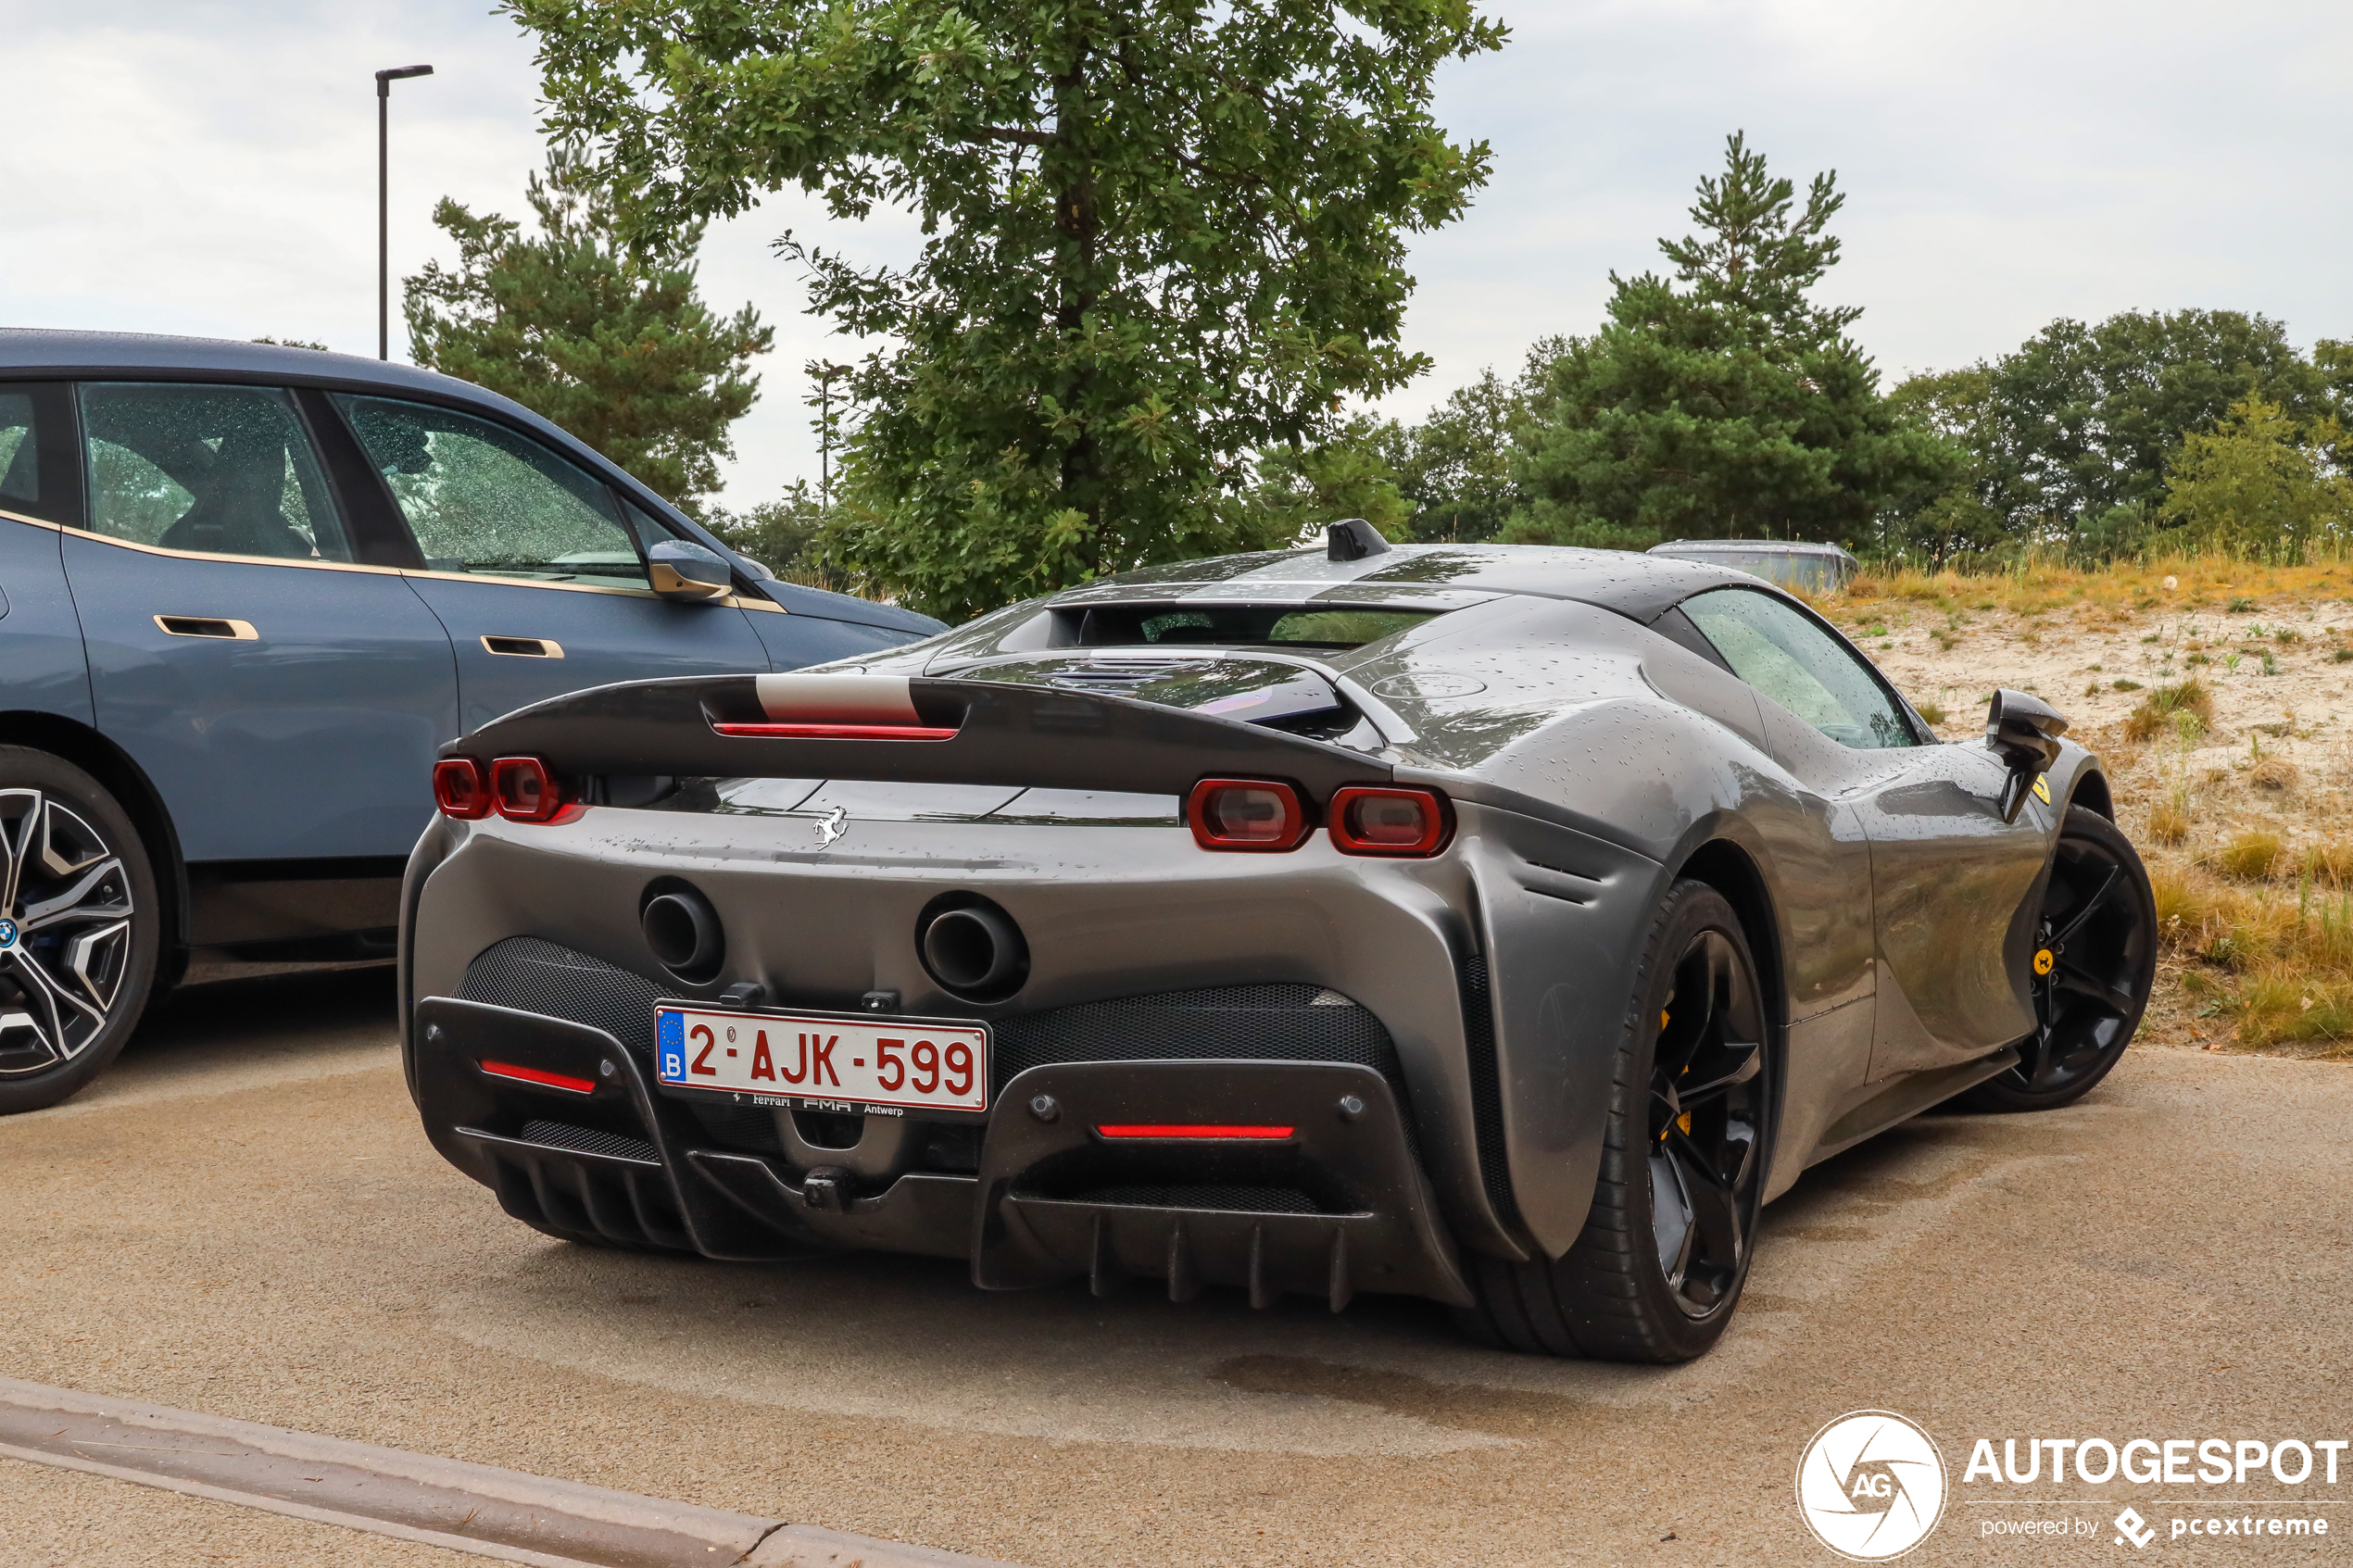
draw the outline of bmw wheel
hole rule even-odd
[[[0,1113],[37,1110],[58,1102],[85,1085],[119,1053],[142,1011],[155,974],[160,930],[153,872],[136,830],[112,797],[89,775],[47,753],[0,746]]]
[[[2036,1022],[2035,1032],[2019,1044],[2020,1064],[1957,1097],[1962,1104],[1975,1110],[2007,1111],[2055,1109],[2082,1098],[2115,1066],[2136,1031],[2152,991],[2158,946],[2157,920],[2149,877],[2130,840],[2108,818],[2070,804],[2062,824],[2036,929],[2030,983]]]
[[[1476,1261],[1475,1332],[1516,1349],[1618,1361],[1672,1362],[1701,1355],[1722,1336],[1748,1273],[1763,1187],[1766,1135],[1775,1110],[1767,1047],[1767,1014],[1752,955],[1735,911],[1718,892],[1702,883],[1683,880],[1671,888],[1652,935],[1621,1043],[1600,1176],[1583,1233],[1564,1257],[1516,1264],[1483,1256]]]

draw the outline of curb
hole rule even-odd
[[[642,1568],[724,1564],[755,1568],[976,1568],[989,1560],[381,1447],[0,1377],[0,1456],[153,1486],[190,1495],[541,1568]]]

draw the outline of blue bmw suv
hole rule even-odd
[[[147,1001],[197,965],[363,961],[391,958],[403,860],[434,809],[429,775],[438,744],[529,702],[615,680],[796,667],[905,643],[942,628],[929,617],[776,581],[575,439],[507,399],[429,371],[300,348],[134,335],[0,330],[0,1113],[54,1104],[89,1081],[117,1054]]]

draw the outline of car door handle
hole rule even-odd
[[[238,619],[198,616],[157,614],[152,618],[158,628],[168,634],[187,637],[249,641],[258,640],[258,633],[250,622]]]
[[[561,659],[565,656],[560,645],[551,639],[532,637],[483,634],[480,640],[486,651],[492,654],[516,657]]]

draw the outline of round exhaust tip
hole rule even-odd
[[[725,953],[724,932],[716,911],[703,895],[689,887],[677,887],[648,898],[641,910],[641,925],[650,951],[663,966],[683,980],[699,984],[716,976]]]
[[[970,901],[931,914],[920,932],[920,950],[927,972],[948,990],[974,999],[994,999],[1012,994],[1026,977],[1028,966],[1026,942],[1009,916],[990,903]]]

